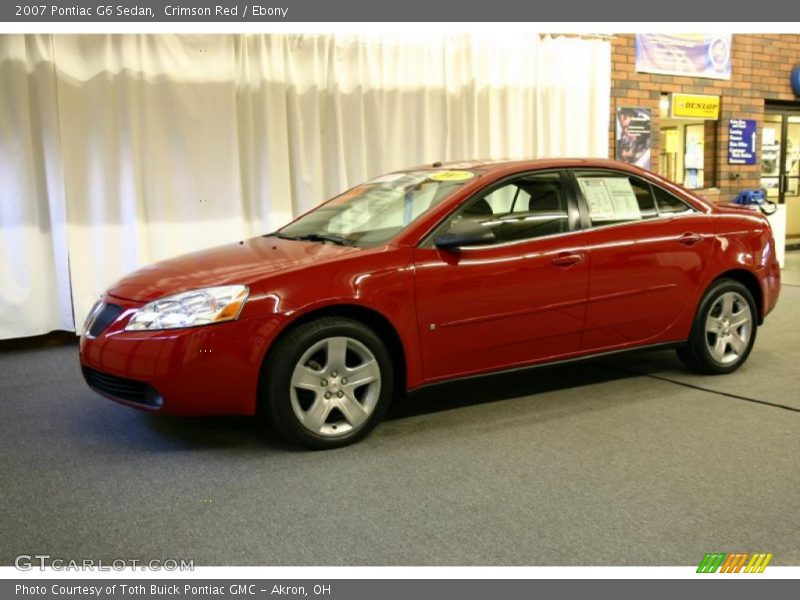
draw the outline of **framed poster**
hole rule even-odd
[[[615,155],[616,159],[625,162],[647,169],[651,169],[651,133],[652,115],[650,109],[638,107],[617,107]]]
[[[636,34],[636,72],[642,72],[729,80],[731,76],[731,48],[732,36],[728,34]]]

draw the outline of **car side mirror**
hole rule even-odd
[[[495,236],[492,230],[472,220],[466,220],[453,224],[447,233],[442,234],[434,239],[434,243],[437,248],[444,250],[453,250],[460,247],[490,244],[495,242]]]

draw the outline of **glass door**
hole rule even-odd
[[[800,109],[778,108],[767,107],[762,133],[761,185],[766,191],[769,199],[786,206],[786,244],[800,243]]]
[[[766,191],[768,198],[776,202],[781,202],[781,171],[779,167],[782,148],[783,115],[766,113],[762,133],[761,185]]]
[[[659,173],[671,181],[681,184],[689,189],[699,189],[705,187],[704,166],[705,121],[691,120],[662,119],[660,131],[660,148]]]

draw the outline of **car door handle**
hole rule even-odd
[[[568,267],[582,262],[584,258],[582,254],[566,253],[568,254],[562,254],[552,259],[552,264],[556,266],[563,267]]]
[[[682,235],[678,240],[679,243],[690,246],[700,242],[704,239],[702,236],[698,234],[687,232]]]

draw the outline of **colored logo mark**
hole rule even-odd
[[[707,553],[701,562],[697,569],[696,573],[763,573],[767,566],[774,556],[772,553],[756,553],[751,555],[750,553]]]

